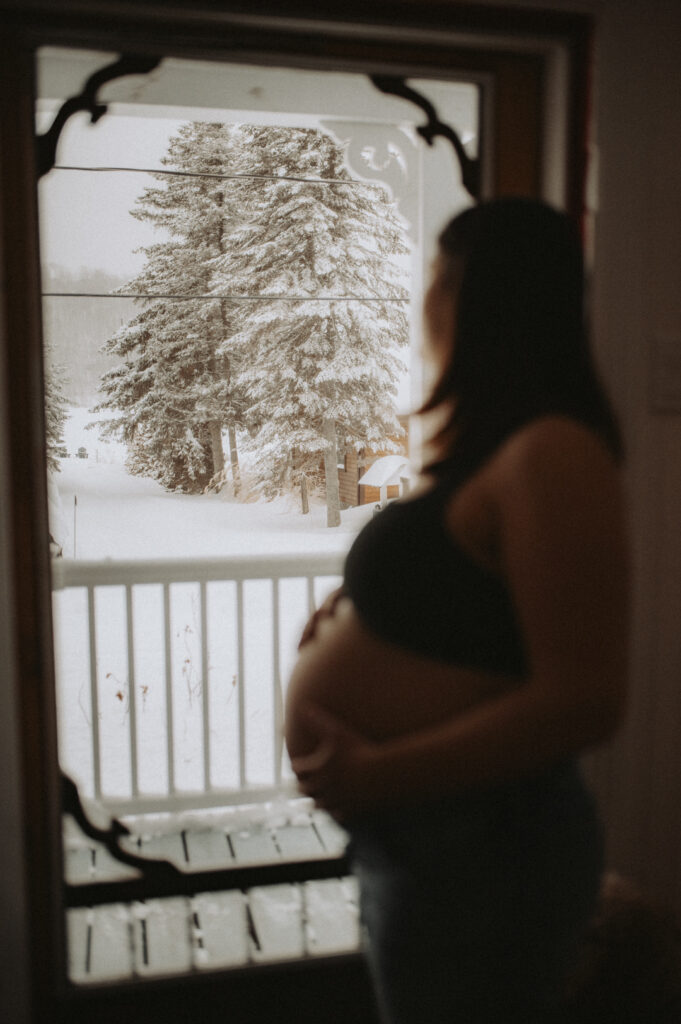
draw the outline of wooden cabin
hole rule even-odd
[[[383,450],[375,451],[366,447],[358,451],[349,447],[343,454],[343,462],[339,464],[338,472],[341,507],[351,507],[378,502],[381,497],[379,488],[358,483],[361,477],[375,461],[385,455],[394,453]],[[407,455],[409,442],[409,415],[399,415],[398,419],[404,432],[402,436],[394,439],[403,455]],[[393,498],[398,496],[400,488],[398,483],[388,487],[387,497]]]

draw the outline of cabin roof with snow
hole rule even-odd
[[[380,457],[375,461],[359,479],[358,484],[376,487],[384,487],[399,484],[402,476],[409,475],[409,459],[403,455],[394,454]]]

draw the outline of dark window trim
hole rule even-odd
[[[413,74],[492,75],[502,104],[492,140],[496,152],[508,155],[489,187],[493,193],[538,192],[541,154],[522,145],[512,111],[520,98],[526,105],[525,120],[540,118],[547,43],[564,47],[569,66],[567,129],[566,207],[581,219],[587,160],[587,131],[594,19],[578,12],[537,10],[441,0],[379,0],[370,5],[356,0],[329,0],[323,5],[306,0],[282,3],[275,0],[137,0],[134,4],[113,0],[60,0],[57,11],[53,0],[0,0],[8,33],[13,30],[26,46],[51,45],[80,46],[120,51],[259,63],[273,57],[282,65],[341,70],[405,71]],[[515,172],[508,174],[509,163],[515,162]],[[536,125],[539,138],[543,126]]]

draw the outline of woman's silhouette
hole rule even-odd
[[[436,383],[422,411],[437,416],[421,491],[388,506],[359,534],[347,558],[344,585],[306,626],[287,698],[287,744],[301,789],[348,827],[377,992],[386,1020],[398,1024],[546,1022],[559,1012],[562,979],[595,904],[602,864],[598,819],[575,764],[578,753],[610,736],[622,716],[625,694],[627,631],[627,556],[618,465],[622,456],[618,429],[592,363],[584,317],[582,252],[577,232],[568,217],[537,201],[511,199],[486,202],[458,216],[444,229],[425,306],[426,353],[435,366]]]

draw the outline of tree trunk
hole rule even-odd
[[[323,424],[323,436],[325,441],[324,454],[324,463],[327,509],[327,527],[339,526],[341,522],[337,458],[337,445],[335,423],[333,419],[325,418]]]
[[[300,479],[301,495],[302,515],[309,514],[309,506],[307,482],[307,477],[303,473]]]
[[[238,494],[240,487],[240,471],[237,448],[236,435],[236,431],[234,425],[229,425],[228,430],[229,448],[230,462],[233,481],[234,495]]]
[[[225,467],[224,454],[222,444],[222,431],[220,421],[211,421],[208,425],[213,466],[213,477],[224,472]]]

